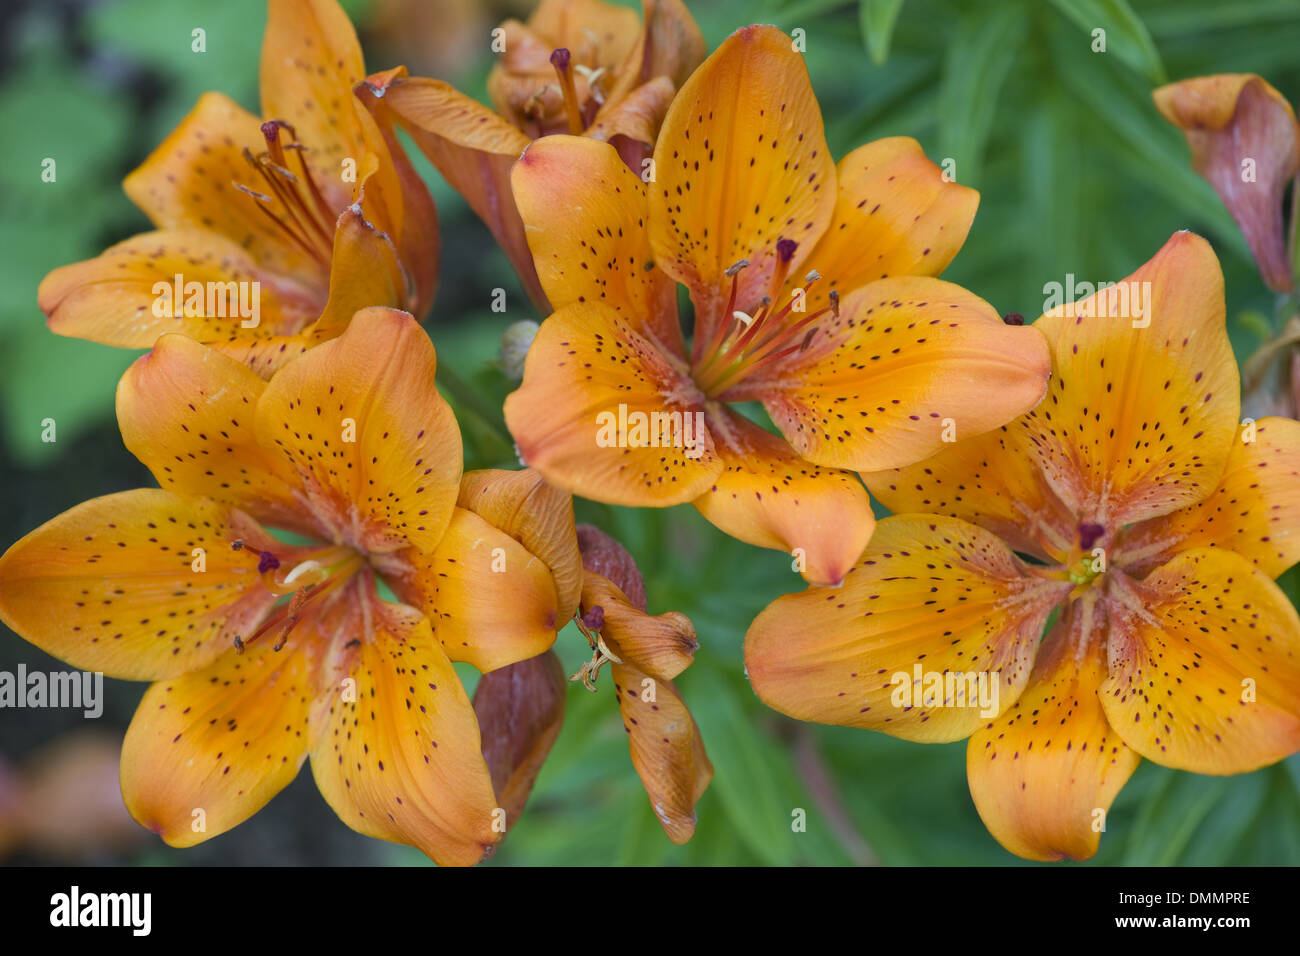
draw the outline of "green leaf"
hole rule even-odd
[[[960,183],[977,185],[985,147],[994,119],[1002,86],[1014,62],[1009,52],[1020,48],[1025,28],[1024,11],[1017,5],[998,7],[993,13],[977,18],[964,18],[958,22],[948,47],[938,104],[941,138],[942,164]],[[955,161],[955,169],[949,170],[945,163],[949,158]]]
[[[140,352],[108,347],[95,343],[53,335],[39,321],[5,340],[4,358],[0,360],[0,396],[3,402],[5,433],[10,445],[10,453],[23,464],[32,465],[48,462],[82,432],[99,424],[112,428],[115,391],[119,378]],[[43,441],[47,419],[54,420],[55,442]]]
[[[756,732],[756,723],[745,714],[733,684],[705,667],[689,671],[681,680],[684,695],[700,728],[715,771],[711,788],[716,790],[725,811],[747,847],[767,865],[792,865],[795,861],[794,835],[791,828],[792,810],[798,805],[791,800],[792,771],[783,752]]]
[[[882,65],[887,61],[892,35],[903,0],[861,0],[859,8],[861,27],[871,59],[877,66]]]
[[[1190,849],[1193,840],[1210,840],[1212,827],[1205,823],[1220,804],[1229,798],[1234,778],[1205,776],[1158,768],[1153,770],[1160,778],[1141,806],[1128,843],[1125,866],[1166,866],[1176,864],[1182,855]],[[1258,799],[1255,794],[1246,794],[1246,798],[1236,806],[1238,811],[1243,804],[1257,805]],[[1217,814],[1214,819],[1223,820],[1223,814]]]
[[[1053,5],[1089,34],[1093,42],[1097,40],[1096,30],[1104,30],[1105,52],[1113,52],[1123,61],[1142,73],[1154,84],[1166,83],[1166,74],[1158,52],[1145,25],[1126,0],[1052,0]]]

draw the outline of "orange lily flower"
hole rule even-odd
[[[714,775],[698,727],[672,680],[688,667],[698,646],[694,627],[686,616],[674,611],[655,616],[647,614],[644,581],[632,557],[617,541],[591,525],[579,525],[577,530],[584,571],[578,626],[592,644],[593,659],[570,680],[581,680],[593,691],[601,667],[608,662],[629,742],[632,760],[660,825],[673,843],[680,845],[692,839],[696,823],[695,807]]]
[[[531,299],[544,315],[552,311],[538,280],[510,190],[509,169],[532,139],[562,131],[612,143],[639,174],[673,95],[704,57],[707,46],[682,0],[644,0],[640,24],[634,11],[598,0],[543,0],[525,25],[509,19],[499,29],[504,48],[487,81],[495,112],[439,80],[386,73],[369,78],[373,95],[385,105],[383,121],[399,123],[487,226],[515,268]]]
[[[668,506],[690,501],[720,529],[753,545],[797,552],[810,582],[835,584],[858,558],[875,525],[865,491],[852,472],[910,464],[937,452],[946,441],[996,428],[1032,407],[1045,394],[1049,355],[1040,331],[1006,325],[987,302],[936,277],[959,251],[975,213],[977,193],[947,180],[911,138],[877,140],[832,163],[806,67],[788,37],[773,27],[751,26],[734,33],[696,72],[673,101],[655,150],[656,182],[648,189],[607,144],[557,134],[533,143],[513,170],[513,186],[541,281],[557,311],[543,323],[527,355],[523,384],[505,403],[506,420],[524,460],[555,484],[588,498],[628,506]],[[693,342],[688,353],[677,314],[676,281],[687,285],[695,312]],[[771,434],[728,406],[760,400],[782,434]]]
[[[1163,86],[1153,92],[1155,104],[1165,118],[1184,132],[1192,151],[1193,168],[1213,186],[1244,235],[1267,286],[1274,291],[1290,291],[1295,286],[1283,228],[1284,196],[1288,184],[1300,170],[1300,131],[1292,107],[1278,91],[1259,76],[1251,74],[1223,74],[1190,79]]]
[[[864,477],[873,494],[893,510],[840,590],[813,589],[778,599],[755,620],[746,638],[746,664],[756,692],[769,706],[800,719],[876,729],[910,740],[933,742],[969,738],[967,765],[972,798],[989,831],[1011,852],[1034,860],[1084,859],[1095,853],[1111,802],[1143,757],[1172,768],[1217,775],[1254,771],[1300,749],[1300,617],[1273,579],[1300,559],[1300,422],[1272,417],[1239,428],[1239,377],[1225,330],[1222,274],[1207,242],[1182,232],[1125,282],[1045,315],[1037,323],[1051,345],[1054,374],[1048,400],[1000,430],[953,445],[922,464]],[[1121,307],[1124,284],[1145,291],[1140,320]],[[1059,607],[1061,616],[1042,639],[1047,616]]]
[[[461,436],[450,408],[436,392],[434,348],[409,314],[378,308],[359,311],[342,335],[291,361],[265,382],[240,362],[180,334],[167,334],[125,374],[118,392],[118,415],[125,443],[163,485],[101,497],[75,507],[20,540],[0,560],[0,618],[24,638],[72,665],[124,679],[153,680],[127,733],[122,758],[122,790],[132,816],[174,846],[190,846],[242,823],[292,780],[308,755],[318,788],[342,820],[361,833],[418,847],[439,863],[473,864],[492,847],[504,828],[480,745],[479,726],[451,662],[464,661],[486,671],[543,653],[576,604],[580,562],[568,496],[529,496],[536,476],[504,472],[462,473]],[[310,543],[287,545],[264,530],[267,525],[306,535]],[[381,578],[404,603],[385,601],[376,590]]]
[[[37,298],[54,332],[126,348],[149,348],[162,333],[178,331],[217,347],[267,374],[288,358],[339,334],[358,308],[390,305],[423,315],[433,296],[438,256],[437,223],[433,200],[394,139],[384,133],[352,89],[367,75],[353,27],[335,0],[270,0],[261,60],[262,121],[220,93],[206,93],[171,135],[123,182],[126,193],[158,228],[116,244],[97,258],[53,270],[40,285]]]

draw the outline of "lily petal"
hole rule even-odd
[[[311,716],[310,748],[312,773],[323,796],[345,824],[366,835],[414,846],[441,865],[472,865],[484,857],[501,835],[493,826],[497,808],[472,706],[456,674],[424,618],[409,608],[359,596],[356,584],[350,593],[356,599],[337,601],[316,624],[321,636],[336,648],[345,648],[322,672]]]
[[[529,138],[492,111],[441,81],[417,77],[393,77],[386,79],[369,78],[374,95],[382,97],[395,122],[405,129],[430,161],[487,226],[511,262],[532,299],[544,316],[551,311],[535,273],[522,224],[510,191],[510,168],[529,144]]]
[[[1094,640],[1094,629],[1099,623],[1082,600],[1069,605],[1044,642],[1025,690],[1007,711],[972,734],[967,749],[967,770],[971,794],[978,812],[992,835],[1009,851],[1030,860],[1088,859],[1095,854],[1108,809],[1141,760],[1109,726],[1097,692],[1107,673],[1102,641]]]
[[[708,489],[722,468],[707,427],[696,430],[694,414],[702,409],[701,396],[682,371],[608,307],[590,301],[561,309],[543,323],[527,353],[523,385],[505,399],[505,417],[523,460],[556,485],[591,499],[632,506],[665,506],[690,501]],[[690,421],[695,448],[686,446],[685,426]],[[645,422],[640,432],[621,424]],[[670,429],[669,415],[680,427]]]
[[[713,768],[707,756],[698,727],[672,681],[652,679],[633,666],[612,663],[612,676],[629,741],[632,760],[657,818],[669,839],[679,845],[689,842],[694,833],[696,821],[695,807],[712,780]]]
[[[1139,582],[1127,582],[1119,600],[1111,599],[1108,641],[1109,676],[1102,686],[1102,705],[1113,728],[1135,751],[1162,765],[1198,773],[1231,774],[1253,771],[1300,750],[1300,619],[1289,600],[1267,574],[1241,556],[1222,548],[1195,548],[1180,553]]]
[[[277,653],[269,643],[249,646],[241,655],[231,647],[205,668],[153,684],[143,697],[123,743],[121,780],[124,800],[133,817],[172,846],[189,847],[225,832],[252,816],[295,778],[307,754],[308,715],[311,696],[310,665],[305,652],[293,645]]]
[[[826,467],[873,471],[913,464],[943,449],[948,442],[974,436],[1006,424],[1035,406],[1044,395],[1049,371],[1048,349],[1042,335],[1033,328],[1007,326],[988,303],[957,285],[929,277],[898,277],[867,284],[844,300],[839,317],[824,316],[811,346],[765,377],[740,383],[744,394],[724,398],[759,397],[790,444],[808,460]]]
[[[230,545],[240,539],[262,550],[277,546],[249,517],[204,498],[142,488],[89,500],[53,519],[12,545],[0,560],[0,619],[31,643],[78,668],[130,680],[158,680],[205,666],[233,644],[235,637],[251,633],[277,599],[262,586],[255,557]]]
[[[412,165],[395,131],[396,119],[388,105],[369,83],[361,81],[354,88],[354,93],[369,112],[383,143],[383,152],[376,145],[372,148],[387,155],[380,160],[374,185],[379,191],[384,220],[379,226],[393,238],[401,261],[410,273],[412,288],[408,301],[398,303],[419,320],[423,319],[433,301],[441,250],[436,207],[423,179]],[[406,75],[406,67],[399,67],[380,75],[385,85],[393,78]],[[387,166],[392,169],[392,181],[382,174]],[[366,122],[367,136],[373,140],[375,134]],[[372,300],[364,305],[383,304]]]
[[[657,680],[668,681],[682,673],[693,661],[699,645],[694,627],[689,618],[678,612],[669,612],[659,615],[649,615],[608,579],[596,572],[588,571],[584,577],[582,606],[588,613],[599,606],[602,614],[601,638],[620,661]]]
[[[462,470],[460,433],[452,411],[434,388],[436,359],[432,343],[408,313],[378,308],[359,311],[342,335],[307,352],[275,374],[256,406],[256,430],[259,443],[293,471],[319,526],[338,539],[346,537],[373,554],[394,551],[409,544],[429,552],[438,545],[451,518]]]
[[[539,280],[551,304],[557,309],[578,303],[598,301],[614,310],[627,325],[677,356],[685,356],[676,302],[676,283],[654,266],[654,255],[645,225],[648,212],[645,183],[628,169],[613,146],[584,137],[552,135],[532,143],[516,164],[510,178],[515,198],[526,229]]]
[[[350,19],[336,0],[269,0],[267,25],[262,44],[260,72],[262,116],[285,121],[292,125],[299,141],[308,147],[312,167],[328,173],[330,182],[341,182],[341,162],[346,158],[359,159],[363,151],[363,140],[352,88],[366,74],[362,52]]]
[[[386,577],[398,597],[423,612],[432,624],[434,635],[451,661],[464,661],[485,672],[536,656],[550,648],[563,621],[558,618],[555,584],[548,566],[515,539],[472,512],[456,507],[441,542],[429,553],[414,547],[398,554],[407,567]]]
[[[851,472],[822,468],[803,459],[784,440],[725,408],[710,424],[724,468],[708,492],[692,502],[704,517],[729,535],[753,545],[784,551],[798,557],[808,583],[837,586],[865,549],[875,524],[865,488]]]
[[[1086,299],[1052,310],[1035,323],[1051,345],[1053,375],[1047,399],[1027,417],[1032,451],[1049,483],[1079,521],[1096,522],[1108,530],[1170,512],[1207,497],[1222,475],[1237,426],[1239,407],[1239,376],[1226,332],[1222,272],[1208,242],[1188,232],[1180,232],[1134,274]]]
[[[894,513],[918,512],[943,514],[966,520],[996,534],[1016,550],[1046,560],[1065,561],[1076,534],[1076,523],[1037,467],[1030,451],[1029,433],[1022,417],[1000,428],[944,446],[938,453],[911,466],[861,475],[872,495]]]
[[[777,240],[786,239],[799,243],[788,265],[794,274],[829,225],[835,204],[835,169],[824,138],[822,119],[802,55],[794,51],[792,39],[772,26],[748,26],[731,35],[681,87],[665,119],[655,151],[656,181],[650,197],[650,236],[658,266],[690,289],[696,312],[697,341],[708,341],[718,322],[732,320],[726,308],[732,283],[723,272],[743,258],[750,264],[738,274],[736,308],[750,313],[768,291],[778,265]]]
[[[875,729],[912,741],[943,742],[965,738],[992,716],[984,708],[1004,709],[1019,696],[1027,680],[1045,620],[1069,586],[1033,577],[1007,547],[992,534],[966,522],[934,515],[902,515],[882,519],[861,559],[837,589],[815,587],[774,600],[754,621],[745,638],[745,664],[756,694],[769,706],[796,719]],[[976,700],[980,673],[984,674],[986,701]]]
[[[1215,492],[1200,502],[1126,530],[1114,560],[1135,575],[1141,575],[1166,561],[1179,551],[1195,547],[1223,547],[1244,556],[1271,577],[1278,577],[1300,559],[1300,421],[1270,417],[1253,424],[1253,441],[1234,440],[1226,469]]]
[[[323,299],[326,279],[325,264],[289,239],[288,234],[260,211],[258,201],[234,188],[237,183],[256,189],[261,181],[241,153],[246,148],[257,154],[265,149],[261,120],[221,93],[204,93],[187,116],[141,165],[124,179],[123,187],[127,195],[161,229],[201,229],[215,232],[239,244],[267,273],[295,276],[310,284],[317,299]]]
[[[296,332],[315,320],[321,301],[313,289],[265,269],[238,243],[211,231],[180,228],[143,233],[110,247],[98,257],[54,269],[40,282],[37,301],[55,333],[124,348],[149,348],[162,333],[181,332],[200,341],[214,342]],[[255,306],[257,326],[246,329],[241,325],[254,317],[240,315],[242,303],[251,314]]]
[[[117,415],[125,446],[148,467],[165,490],[210,496],[240,509],[267,525],[308,533],[313,529],[312,515],[304,512],[292,486],[292,473],[258,444],[254,427],[255,410],[266,383],[246,366],[181,334],[162,335],[152,351],[132,364],[118,384]]]
[[[1251,74],[1226,74],[1195,78],[1163,86],[1153,92],[1154,103],[1167,120],[1184,132],[1192,151],[1193,167],[1217,192],[1244,235],[1267,285],[1274,291],[1291,291],[1294,282],[1283,229],[1284,197],[1289,181],[1300,171],[1300,132],[1291,106],[1279,92],[1259,76]]]
[[[938,276],[952,261],[967,237],[980,197],[976,190],[945,179],[943,170],[927,158],[918,142],[906,136],[873,141],[852,151],[837,163],[838,193],[834,213],[828,229],[806,261],[826,279],[808,289],[806,301],[809,309],[826,307],[831,288],[845,294],[874,280],[903,275]],[[793,275],[786,283],[791,288],[804,284]]]
[[[671,82],[663,77],[657,77],[634,90],[619,101],[606,103],[584,135],[593,139],[606,142],[615,142],[615,137],[622,136],[636,143],[645,144],[647,154],[654,144],[664,118],[674,97],[675,90]]]
[[[658,77],[666,78],[674,88],[680,88],[704,59],[707,53],[707,44],[685,4],[679,0],[642,0],[642,17],[641,30],[637,43],[628,51],[616,72],[616,83],[609,96],[609,102],[615,103],[626,93]]]
[[[467,472],[462,479],[457,505],[476,514],[495,527],[509,535],[544,562],[552,575],[558,599],[557,620],[566,623],[577,609],[582,587],[582,560],[574,523],[572,496],[547,483],[535,470],[510,471],[486,469]]]

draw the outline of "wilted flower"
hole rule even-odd
[[[632,760],[658,820],[671,841],[681,845],[692,838],[696,823],[695,807],[714,774],[697,725],[672,680],[691,664],[698,644],[691,620],[676,611],[654,616],[647,614],[644,581],[632,557],[618,542],[592,525],[577,526],[584,570],[579,626],[592,643],[593,659],[575,677],[595,689],[600,669],[608,662],[629,742]]]

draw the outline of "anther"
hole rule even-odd
[[[1012,312],[1003,316],[1003,320],[1005,324],[1013,326],[1023,326],[1025,322],[1024,317],[1022,314]]]
[[[570,69],[571,54],[567,48],[558,48],[551,53],[550,62],[556,71],[560,81],[569,131],[572,135],[581,135],[584,130],[573,73]]]
[[[1078,529],[1079,539],[1081,548],[1086,551],[1090,551],[1098,540],[1105,534],[1105,527],[1099,524],[1086,522],[1079,524]]]

